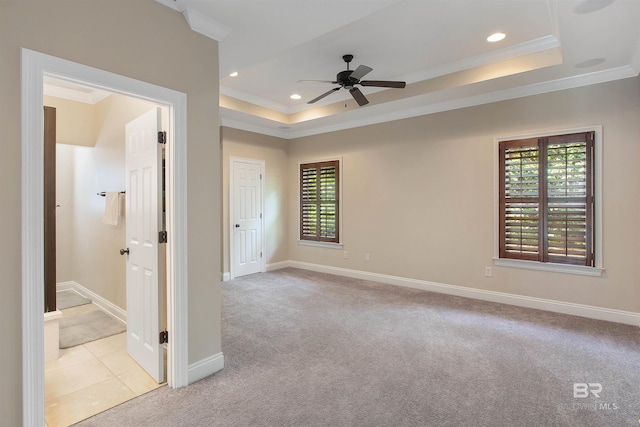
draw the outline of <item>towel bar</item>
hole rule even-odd
[[[99,196],[105,197],[106,196],[106,192],[101,192],[96,194]],[[124,191],[120,191],[119,194],[126,194],[126,192]]]

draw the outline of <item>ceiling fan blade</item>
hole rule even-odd
[[[367,74],[373,70],[373,69],[369,67],[364,65],[359,65],[353,72],[349,77],[351,79],[359,80]]]
[[[362,81],[359,83],[363,86],[379,87],[398,88],[405,88],[406,86],[406,82],[400,81],[385,81],[373,80],[370,80],[366,81]]]
[[[320,100],[338,90],[340,90],[340,87],[336,87],[311,100],[312,101],[308,101],[307,104],[311,104],[316,102]]]
[[[330,83],[335,84],[339,83],[337,81],[321,80],[298,80],[297,83]]]
[[[369,102],[368,100],[364,95],[359,89],[354,87],[349,90],[352,96],[360,106],[362,106],[368,104]]]

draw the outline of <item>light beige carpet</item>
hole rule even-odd
[[[640,332],[637,326],[623,325],[293,269],[242,277],[223,284],[222,347],[226,367],[215,375],[181,389],[160,388],[82,422],[80,426],[250,426],[281,427],[334,426],[393,427],[438,426],[637,426],[640,415]],[[602,390],[599,396],[574,397],[575,383]]]

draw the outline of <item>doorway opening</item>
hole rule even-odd
[[[188,385],[187,330],[186,239],[186,95],[172,90],[26,49],[21,49],[22,138],[22,261],[23,389],[23,424],[28,425],[44,425],[44,341],[43,320],[44,306],[43,253],[44,239],[42,227],[43,207],[43,83],[45,77],[51,77],[146,100],[166,107],[168,111],[166,169],[167,221],[167,325],[171,335],[167,348],[167,382],[170,387],[176,388]]]
[[[137,142],[138,134],[130,135],[131,126],[145,116],[155,117],[151,124],[143,122],[142,131],[155,135],[161,122],[166,122],[167,110],[154,103],[51,78],[44,78],[45,130],[48,122],[47,109],[55,109],[54,121],[55,129],[53,144],[45,138],[45,213],[53,212],[55,226],[47,228],[45,215],[45,246],[53,245],[55,257],[45,247],[45,284],[47,288],[45,298],[48,314],[57,307],[60,327],[59,342],[48,343],[57,337],[47,337],[52,329],[45,323],[45,419],[48,425],[70,425],[165,384],[165,360],[163,347],[155,346],[160,360],[148,373],[145,369],[146,353],[141,355],[137,339],[132,349],[125,329],[133,329],[145,307],[136,307],[136,289],[140,289],[128,276],[130,255],[121,251],[130,244],[127,234],[138,221],[130,216],[142,195],[135,188],[131,191],[127,166],[131,150],[127,141]],[[157,168],[155,187],[158,201],[151,216],[162,230],[162,156],[164,145],[151,140],[152,158],[148,166]],[[166,306],[164,276],[161,270],[158,275],[160,293],[155,314],[155,325],[165,330]],[[156,241],[149,242],[161,267],[164,263],[164,246]],[[150,343],[153,349],[159,337],[156,330]],[[156,110],[165,112],[163,121]],[[140,251],[132,249],[135,258]],[[157,272],[158,267],[146,270]]]

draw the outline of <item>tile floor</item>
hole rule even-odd
[[[89,417],[161,386],[134,361],[128,355],[126,349],[126,332],[78,346],[60,350],[60,359],[45,363],[45,419],[47,427],[65,427]],[[63,317],[100,309],[94,303],[63,310]]]

